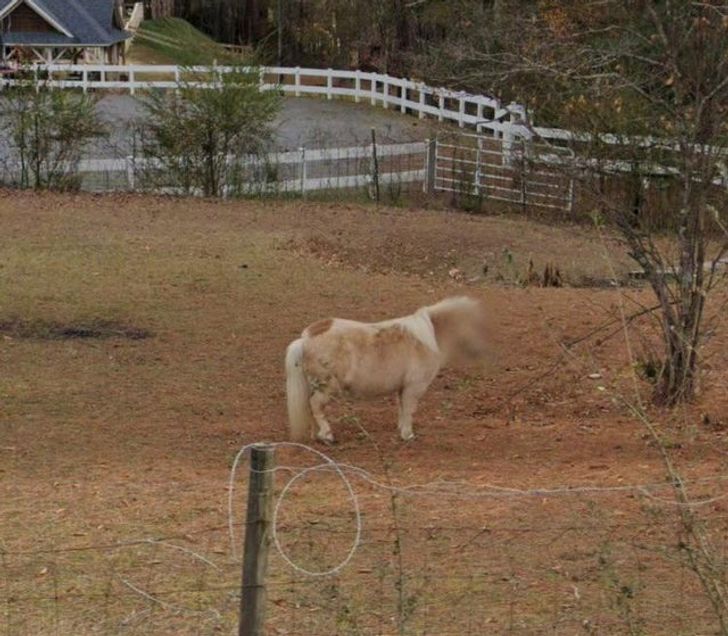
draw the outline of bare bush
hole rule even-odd
[[[96,99],[87,95],[83,95],[64,90],[56,91],[30,80],[6,92],[2,100],[3,118],[0,122],[5,132],[10,156],[5,165],[12,182],[24,188],[77,189],[80,185],[78,166],[84,151],[90,142],[107,134],[95,110]]]
[[[273,133],[271,124],[280,107],[280,98],[276,93],[259,91],[257,72],[240,69],[223,72],[212,67],[203,73],[185,73],[175,90],[150,93],[144,101],[147,123],[142,132],[141,152],[148,169],[144,176],[157,187],[170,186],[184,194],[200,193],[206,196],[224,196],[237,193],[234,186],[250,180],[240,177],[245,172],[260,172],[262,164],[255,160],[267,150]]]

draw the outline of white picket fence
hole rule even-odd
[[[525,109],[517,104],[504,105],[496,98],[443,88],[431,87],[422,82],[377,73],[354,70],[319,69],[295,67],[262,67],[257,69],[261,90],[276,90],[292,96],[315,95],[329,99],[344,98],[414,114],[421,118],[431,117],[441,121],[455,122],[461,127],[475,127],[486,122],[502,122],[519,120],[525,117]],[[199,77],[210,77],[210,67],[183,67],[171,65],[94,65],[46,64],[29,67],[28,71],[34,74],[37,84],[57,88],[77,88],[85,92],[95,90],[122,90],[134,94],[142,90],[176,88],[181,80],[188,78],[193,85],[212,88],[216,86],[216,81],[200,81]],[[8,77],[0,80],[0,89],[17,85],[25,80]],[[221,74],[233,71],[232,67],[214,66],[214,73]]]

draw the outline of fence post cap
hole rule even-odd
[[[259,442],[261,443],[256,443],[251,446],[251,451],[261,451],[265,452],[274,450],[275,446],[274,444],[263,442]]]

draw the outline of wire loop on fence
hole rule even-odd
[[[356,552],[361,542],[362,524],[361,512],[358,498],[350,481],[339,463],[321,451],[304,444],[292,442],[279,442],[266,445],[276,448],[281,446],[300,449],[314,454],[325,461],[322,464],[304,468],[295,473],[287,482],[276,500],[274,508],[272,523],[272,538],[275,546],[282,559],[293,569],[302,574],[313,577],[323,577],[336,574],[348,565]],[[302,477],[312,472],[333,469],[342,482],[347,492],[353,508],[355,521],[355,534],[350,548],[345,557],[336,565],[326,570],[318,571],[310,570],[294,562],[282,546],[277,531],[279,513],[282,503],[291,487]],[[228,499],[228,526],[231,545],[231,552],[234,559],[236,554],[233,516],[234,486],[237,469],[241,459],[252,447],[260,444],[255,443],[244,445],[237,453],[232,465],[229,482]]]

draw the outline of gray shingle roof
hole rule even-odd
[[[38,33],[24,32],[3,32],[2,39],[6,45],[32,45],[69,46],[98,45],[107,46],[127,39],[131,34],[115,27],[113,20],[114,0],[30,0],[34,4],[50,16],[67,31],[72,34],[72,38],[57,32]],[[0,14],[9,5],[14,4],[17,0],[0,0]],[[2,24],[6,29],[8,24]]]

